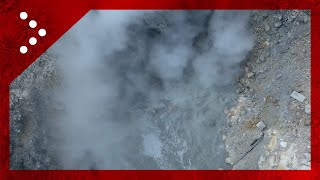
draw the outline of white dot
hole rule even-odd
[[[26,12],[21,12],[20,14],[20,18],[23,20],[27,19],[28,15]]]
[[[21,46],[20,48],[20,52],[23,54],[25,54],[28,50],[29,49],[25,46]]]
[[[35,28],[37,26],[37,22],[35,20],[31,20],[29,23],[29,25],[31,28]]]
[[[44,36],[46,35],[46,30],[44,29],[40,29],[38,32],[39,36],[43,37]]]
[[[32,36],[29,40],[29,42],[31,45],[35,45],[37,43],[37,39],[33,37]]]

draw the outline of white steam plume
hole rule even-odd
[[[58,140],[56,144],[57,153],[64,169],[151,169],[155,168],[172,169],[180,169],[193,168],[202,169],[219,167],[223,161],[223,146],[219,140],[223,121],[221,114],[227,100],[215,101],[222,91],[218,88],[230,87],[232,77],[239,71],[239,64],[254,45],[247,27],[249,12],[245,11],[103,11],[91,11],[56,43],[49,51],[57,56],[62,76],[62,84],[57,96],[65,106],[65,112],[57,118],[56,136]],[[213,124],[212,129],[208,128],[208,124]],[[231,91],[227,89],[221,93]],[[203,162],[204,158],[209,162]]]

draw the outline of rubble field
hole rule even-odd
[[[232,165],[232,169],[310,169],[310,52],[310,12],[306,11],[254,11],[252,17],[251,22],[254,27],[257,39],[257,43],[251,52],[248,59],[243,66],[243,75],[237,79],[237,87],[236,91],[239,95],[238,101],[236,102],[234,107],[225,109],[227,117],[228,125],[224,134],[225,147],[229,155],[226,159],[226,162]]]

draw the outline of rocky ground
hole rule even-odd
[[[237,87],[236,92],[240,95],[234,107],[224,110],[227,116],[228,124],[224,136],[225,146],[229,156],[226,160],[227,163],[231,164],[233,169],[310,169],[310,15],[308,11],[257,11],[253,13],[251,22],[255,30],[256,40],[256,45],[249,56],[248,60],[243,65],[243,75],[237,81]]]
[[[53,85],[58,77],[58,75],[55,70],[55,60],[45,54],[44,54],[20,75],[10,86],[10,165],[11,169],[52,169],[56,168],[55,158],[50,155],[50,146],[47,140],[51,139],[47,135],[48,128],[44,127],[50,114],[54,114],[54,112],[50,112],[48,107],[51,106],[57,109],[59,105],[48,100],[51,92],[47,89],[52,89]]]
[[[310,30],[310,11],[253,11],[250,20],[256,39],[255,47],[248,56],[246,61],[242,65],[242,74],[235,81],[235,92],[238,98],[231,108],[227,106],[224,111],[226,120],[223,138],[227,154],[226,163],[230,164],[232,169],[310,169]],[[51,132],[48,126],[55,123],[47,121],[54,115],[63,110],[63,106],[49,95],[55,91],[46,91],[49,89],[53,89],[59,74],[55,69],[56,60],[45,53],[31,66],[11,84],[10,91],[10,169],[59,169],[61,166],[55,157],[50,142],[55,141],[53,137],[48,136]],[[167,112],[162,116],[171,116]],[[168,104],[168,111],[173,110]],[[33,112],[46,112],[44,113],[31,113]],[[215,103],[211,99],[209,103]],[[206,152],[206,156],[211,152]],[[199,158],[199,162],[204,160]]]

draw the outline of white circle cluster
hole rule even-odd
[[[26,46],[21,46],[20,48],[20,52],[23,54],[27,53],[28,49]]]
[[[30,45],[35,45],[37,43],[37,39],[35,37],[31,37],[29,40]]]
[[[35,20],[31,20],[29,23],[29,25],[31,28],[35,28],[37,26],[37,22]]]
[[[44,29],[40,29],[38,32],[39,36],[44,37],[46,34],[46,30]]]
[[[26,12],[21,12],[20,15],[20,19],[24,20],[27,19],[28,15]]]
[[[42,37],[46,36],[46,30],[42,28],[38,30],[38,34],[41,38]],[[35,28],[37,27],[37,22],[34,20],[30,20],[29,23],[29,27],[34,29]],[[29,44],[32,45],[32,46],[37,44],[37,39],[35,37],[31,37],[29,40]],[[28,18],[28,14],[25,12],[21,12],[20,15],[20,19],[25,20]],[[23,54],[27,53],[28,49],[27,46],[21,46],[20,48],[20,52]]]

